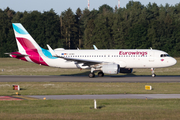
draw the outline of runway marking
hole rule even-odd
[[[10,96],[0,96],[0,101],[7,101],[18,100],[22,100],[22,99]]]
[[[17,95],[19,96],[14,96],[14,97],[25,100],[38,100],[35,98],[25,96],[21,96]]]

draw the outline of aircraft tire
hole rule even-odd
[[[152,77],[156,77],[156,74],[152,74]]]
[[[94,78],[95,76],[95,74],[93,73],[89,73],[89,78]]]
[[[99,77],[103,77],[104,75],[104,73],[103,72],[99,72],[98,75]]]

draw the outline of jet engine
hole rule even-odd
[[[108,65],[103,65],[102,68],[101,68],[103,73],[110,74],[118,74],[120,71],[120,66],[117,64],[106,64]]]

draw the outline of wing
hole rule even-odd
[[[68,61],[73,61],[77,63],[78,64],[83,63],[83,66],[89,66],[93,65],[100,64],[104,63],[104,61],[92,60],[82,59],[74,58],[66,57],[58,56],[52,49],[48,44],[47,46],[49,50],[52,55],[52,56],[56,57],[61,58]]]
[[[84,65],[83,66],[91,66],[91,65],[101,64],[104,63],[104,61],[97,61],[97,60],[87,60],[88,59],[68,58],[68,57],[60,57],[58,56],[60,58],[67,60],[67,61],[73,61],[76,62],[77,64],[84,63]],[[57,56],[56,56],[57,57]]]

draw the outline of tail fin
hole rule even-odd
[[[33,62],[39,64],[45,65],[48,66],[48,65],[44,60],[42,56],[42,55],[45,56],[42,51],[42,49],[31,36],[22,25],[21,23],[12,23],[12,24],[14,31],[15,36],[18,47],[19,52],[14,52],[10,53],[10,56],[26,61]]]
[[[12,25],[13,27],[16,40],[19,52],[23,52],[28,50],[31,49],[37,49],[37,50],[41,49],[40,47],[36,42],[26,30],[22,25],[21,23],[12,23]]]

